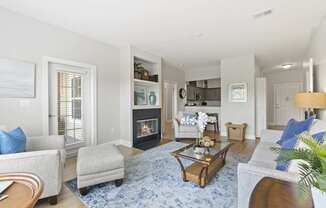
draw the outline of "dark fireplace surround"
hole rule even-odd
[[[161,109],[135,109],[137,110],[133,110],[133,147],[145,150],[156,146],[159,145],[161,137]]]

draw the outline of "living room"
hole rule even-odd
[[[326,185],[324,135],[326,131],[326,46],[326,2],[319,0],[296,2],[250,0],[245,2],[220,0],[210,1],[181,0],[176,2],[159,1],[124,1],[108,0],[78,1],[0,0],[0,7],[0,191],[0,207],[248,207],[325,207]],[[294,190],[305,189],[305,197],[297,196]]]

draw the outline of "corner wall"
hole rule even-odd
[[[119,110],[120,106],[119,97],[119,86],[120,82],[119,75],[119,49],[115,47],[96,41],[89,39],[61,28],[42,23],[31,18],[14,13],[0,7],[0,25],[1,29],[0,42],[0,57],[15,59],[31,62],[36,64],[36,97],[29,99],[10,99],[0,98],[0,124],[6,125],[10,128],[21,126],[29,136],[35,136],[48,133],[42,130],[43,122],[42,111],[44,104],[42,101],[42,91],[47,89],[42,88],[42,57],[47,56],[91,64],[97,66],[97,107],[98,113],[97,118],[98,132],[98,142],[103,143],[118,139],[120,135],[119,116]]]
[[[255,139],[255,81],[257,73],[256,63],[254,55],[249,55],[245,56],[237,57],[233,58],[225,59],[221,61],[221,101],[221,135],[226,137],[226,132],[225,123],[229,122],[236,123],[247,123],[248,125],[246,132],[246,138],[251,139]],[[234,83],[238,83],[241,82],[247,83],[248,87],[248,101],[245,103],[233,103],[229,102],[228,91],[229,84]]]
[[[313,58],[315,63],[315,74],[316,80],[315,87],[316,85],[316,90],[320,92],[326,92],[326,15],[325,15],[319,27],[315,32],[312,38],[312,40],[309,46],[306,54],[306,58]],[[324,120],[326,120],[326,110],[320,110],[320,118]]]

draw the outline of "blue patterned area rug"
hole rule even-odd
[[[90,191],[86,196],[82,196],[78,193],[75,179],[65,183],[80,199],[84,204],[90,208],[184,208],[237,208],[237,164],[240,162],[248,162],[249,156],[236,155],[228,153],[225,165],[210,182],[204,189],[190,182],[183,182],[181,176],[180,167],[175,158],[170,155],[171,152],[186,145],[184,143],[172,142],[146,151],[142,154],[134,156],[126,161],[126,177],[122,186],[116,188],[113,182],[106,183],[90,187]]]

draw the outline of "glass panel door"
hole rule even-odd
[[[64,72],[57,72],[57,118],[58,126],[57,124],[58,135],[65,135],[66,145],[75,144],[80,142],[84,142],[83,116],[82,81],[82,75],[78,73]]]

